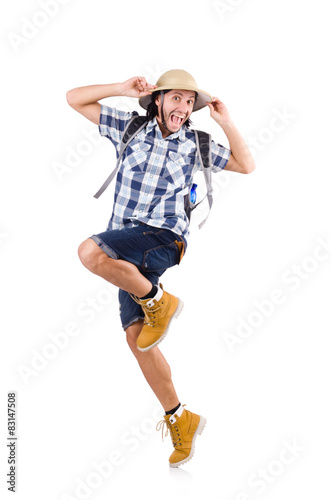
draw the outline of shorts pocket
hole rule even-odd
[[[144,257],[142,265],[144,271],[148,271],[152,272],[163,271],[175,265],[179,264],[180,258],[179,250],[177,245],[174,241],[173,243],[166,245],[161,246],[148,250],[144,252]]]
[[[156,232],[151,230],[152,231],[144,231],[143,234],[145,236],[153,235],[154,236],[159,236],[166,231],[165,229],[161,229],[157,231]]]

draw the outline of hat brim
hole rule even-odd
[[[193,112],[205,107],[207,102],[212,102],[212,96],[208,93],[202,90],[179,84],[180,85],[176,85],[176,89],[170,88],[167,86],[161,86],[151,90],[151,94],[140,98],[139,101],[140,106],[146,109],[152,100],[152,93],[163,90],[190,90],[198,93],[197,99],[195,101],[193,109]]]

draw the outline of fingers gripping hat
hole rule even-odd
[[[193,77],[186,71],[176,69],[178,70],[171,70],[166,72],[160,77],[156,83],[156,88],[151,90],[151,93],[164,90],[190,90],[198,93],[194,104],[193,111],[196,111],[206,106],[206,103],[212,101],[212,96],[208,93],[202,90],[198,89],[197,85]],[[152,99],[152,94],[150,95],[144,96],[139,99],[139,104],[146,110]]]

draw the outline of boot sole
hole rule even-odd
[[[198,426],[193,437],[191,450],[190,453],[187,458],[179,462],[175,463],[169,463],[170,467],[175,468],[186,463],[193,458],[194,453],[195,449],[195,440],[197,436],[197,435],[201,435],[205,427],[207,421],[206,418],[205,418],[200,415],[199,414],[200,418],[199,424]]]
[[[164,339],[167,334],[171,324],[173,318],[178,318],[178,317],[182,311],[184,306],[184,304],[179,298],[178,300],[178,304],[176,309],[169,321],[166,329],[162,336],[155,342],[151,345],[147,347],[143,348],[138,347],[137,345],[138,350],[142,352],[145,352],[149,350],[157,345]]]

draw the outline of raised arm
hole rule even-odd
[[[108,97],[119,96],[136,97],[138,98],[150,94],[149,89],[155,88],[155,85],[148,84],[144,77],[134,77],[122,83],[107,84],[101,85],[94,85],[75,88],[68,91],[66,95],[68,104],[73,108],[95,124],[99,125],[100,111],[101,106],[98,101]]]
[[[228,111],[224,104],[215,96],[212,101],[207,104],[210,110],[211,116],[222,128],[228,139],[231,152],[230,157],[224,169],[245,174],[253,172],[255,168],[255,163],[246,143],[231,119]]]

